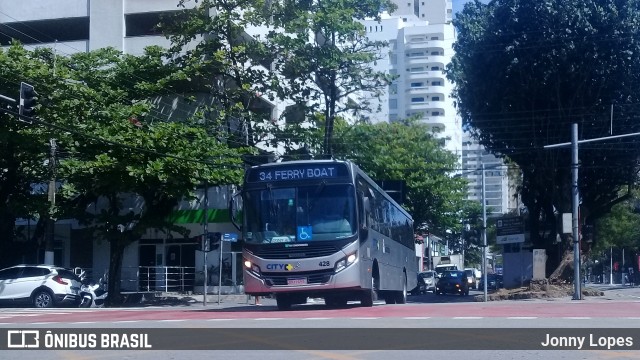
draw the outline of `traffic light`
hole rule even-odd
[[[35,107],[38,99],[37,97],[37,93],[32,85],[22,82],[21,81],[20,88],[20,95],[19,114],[22,118],[19,120],[25,121],[30,123],[30,121],[24,119],[23,117],[31,118],[35,116]]]

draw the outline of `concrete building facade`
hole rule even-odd
[[[366,115],[371,122],[391,122],[411,117],[417,117],[431,129],[436,137],[440,139],[442,147],[460,156],[462,148],[462,129],[460,120],[451,97],[454,86],[446,77],[444,71],[453,56],[453,44],[455,40],[455,30],[451,22],[452,1],[438,0],[395,1],[398,9],[392,14],[383,13],[380,21],[368,20],[363,22],[369,40],[387,42],[388,46],[379,53],[380,59],[372,66],[378,71],[383,71],[397,77],[380,99],[373,101],[372,113]]]

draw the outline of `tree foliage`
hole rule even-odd
[[[391,79],[389,75],[374,70],[370,65],[380,57],[379,51],[386,45],[382,42],[370,41],[366,36],[364,27],[358,20],[378,17],[380,9],[394,7],[388,0],[373,0],[359,1],[345,0],[299,1],[284,0],[272,2],[269,8],[273,30],[268,33],[267,40],[275,55],[274,67],[283,80],[277,90],[280,97],[290,99],[301,108],[308,119],[315,118],[321,113],[324,132],[322,156],[329,157],[333,155],[333,135],[336,118],[340,116],[344,118],[349,114],[357,116],[361,110],[370,108],[367,98],[379,96]]]
[[[177,15],[165,17],[158,26],[172,43],[167,55],[173,70],[172,74],[162,81],[163,86],[172,85],[176,91],[199,92],[206,95],[207,100],[203,105],[200,116],[207,121],[206,126],[209,132],[219,137],[223,137],[230,146],[253,146],[260,141],[260,135],[254,128],[263,122],[271,120],[271,105],[263,101],[272,88],[278,84],[277,80],[269,69],[273,55],[262,40],[247,33],[247,29],[262,25],[267,21],[263,15],[264,2],[260,0],[198,0],[195,7],[188,7],[188,1],[181,0],[178,5],[183,8]]]
[[[44,220],[48,218],[46,188],[34,188],[32,184],[43,183],[49,178],[47,166],[43,165],[46,161],[48,153],[48,136],[47,129],[32,127],[18,120],[14,116],[0,111],[0,230],[3,234],[0,240],[0,266],[9,265],[16,261],[28,262],[34,260],[27,255],[37,252],[38,247],[42,246],[42,236],[44,232]],[[47,63],[48,57],[46,53],[41,51],[29,52],[20,46],[14,45],[0,50],[0,93],[11,98],[18,99],[20,82],[22,81],[36,85],[52,81],[52,75]],[[32,218],[43,219],[38,223],[37,230],[30,239],[26,239],[26,234],[16,237],[15,224],[18,218]],[[3,107],[17,111],[17,108],[3,103]]]
[[[638,194],[636,190],[631,199],[618,204],[612,207],[612,211],[597,221],[595,231],[594,238],[598,238],[597,247],[593,250],[597,253],[613,247],[620,249],[625,248],[636,252],[640,247],[640,217],[638,205]]]
[[[165,61],[164,54],[159,48],[151,47],[141,56],[125,55],[112,49],[105,49],[68,56],[55,56],[50,50],[44,49],[31,53],[16,45],[0,55],[1,60],[9,57],[16,79],[29,79],[40,94],[39,121],[28,127],[8,116],[3,116],[16,136],[3,139],[2,145],[13,150],[15,166],[11,171],[20,175],[20,182],[14,182],[14,196],[22,193],[25,201],[10,201],[13,214],[2,221],[15,221],[15,217],[43,217],[47,196],[29,194],[30,185],[44,182],[51,175],[43,160],[48,153],[45,139],[56,138],[60,147],[58,180],[64,185],[58,195],[55,210],[48,216],[76,218],[96,235],[110,241],[109,289],[114,301],[118,302],[120,270],[124,248],[138,239],[151,228],[188,235],[184,229],[176,227],[166,218],[180,200],[191,197],[196,188],[206,181],[211,185],[239,184],[242,174],[242,154],[247,153],[246,149],[228,146],[224,141],[212,136],[193,119],[185,119],[181,122],[156,121],[159,113],[152,99],[172,91],[174,67]],[[19,138],[20,144],[10,145]]]
[[[507,0],[497,0],[486,4],[476,1],[467,4],[454,22],[458,29],[458,40],[454,46],[455,54],[447,74],[456,84],[455,96],[463,121],[485,147],[514,161],[522,169],[523,183],[519,190],[529,215],[532,240],[536,246],[550,245],[559,229],[557,214],[571,211],[571,156],[569,148],[552,150],[544,149],[544,145],[563,143],[571,141],[571,123],[578,123],[580,139],[596,138],[614,134],[638,132],[640,128],[636,119],[640,97],[637,87],[640,79],[640,39],[635,35],[640,18],[640,2],[629,0],[615,1],[593,0],[574,2]],[[621,187],[635,184],[637,177],[636,160],[640,142],[630,139],[580,145],[580,170],[581,219],[588,224],[605,214],[618,200]],[[539,236],[543,229],[552,230],[545,240]]]

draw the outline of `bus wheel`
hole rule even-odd
[[[292,305],[291,300],[287,295],[281,294],[277,294],[276,296],[276,300],[278,309],[282,311],[286,310],[290,310]]]
[[[368,289],[363,292],[361,300],[361,305],[365,307],[372,307],[374,302],[378,299],[379,279],[375,277],[372,277],[371,284],[371,289]]]
[[[396,299],[396,303],[399,304],[405,304],[407,301],[407,283],[406,276],[403,276],[403,290],[397,293]]]
[[[389,291],[387,295],[383,296],[386,304],[395,304],[397,299],[395,292],[391,291]]]

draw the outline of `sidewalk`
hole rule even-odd
[[[632,286],[617,284],[608,284],[588,283],[582,286],[597,289],[604,292],[604,296],[594,297],[587,297],[590,298],[595,298],[592,300],[628,300],[626,301],[640,300],[640,287],[636,286]]]

